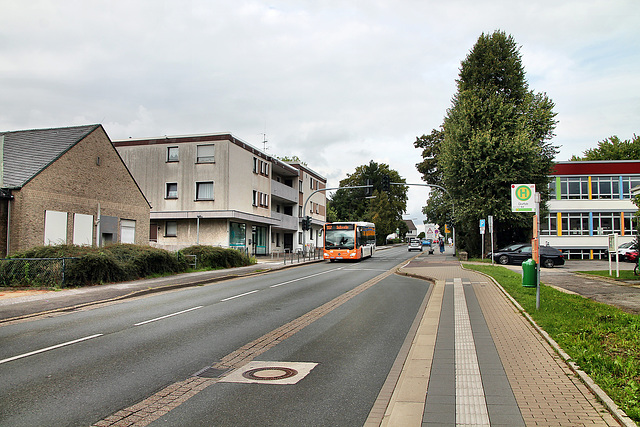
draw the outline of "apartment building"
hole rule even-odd
[[[257,255],[300,250],[301,216],[300,206],[311,192],[302,184],[312,177],[323,184],[327,181],[318,174],[313,174],[303,165],[284,162],[227,133],[119,140],[113,143],[152,205],[150,239],[151,245],[173,250],[196,244],[203,244],[239,249]],[[318,212],[314,217],[316,232],[324,224],[326,195],[314,196],[313,202]]]
[[[298,234],[298,247],[301,248],[305,244],[307,251],[312,250],[323,246],[323,237],[322,235],[323,227],[326,221],[326,190],[326,179],[303,163],[291,163],[291,166],[298,170],[298,185],[299,189],[298,210],[300,218],[310,217],[310,228],[306,231],[307,235],[303,236],[304,231],[301,226]]]
[[[632,240],[636,237],[638,225],[633,217],[638,208],[632,201],[632,189],[640,184],[640,161],[577,161],[556,163],[551,174],[549,212],[541,221],[541,244],[548,244],[562,250],[571,259],[606,259],[608,244],[608,235],[614,233],[619,235],[618,244]]]

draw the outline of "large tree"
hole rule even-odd
[[[455,202],[455,222],[458,246],[478,255],[481,249],[478,221],[490,215],[495,216],[494,229],[500,245],[514,240],[522,241],[531,234],[531,215],[511,212],[510,185],[516,183],[536,184],[536,189],[545,198],[548,193],[548,177],[557,149],[550,143],[556,123],[553,102],[543,93],[535,93],[529,90],[518,47],[514,39],[503,32],[497,31],[491,34],[482,34],[461,65],[456,94],[444,120],[444,136],[438,148],[437,168],[442,175],[442,182]]]
[[[388,191],[382,191],[383,176],[387,175],[392,183],[403,183],[407,182],[394,170],[385,164],[379,164],[371,160],[368,165],[358,166],[353,174],[348,174],[346,178],[340,181],[340,187],[353,186],[362,186],[367,185],[367,179],[371,182],[375,189],[372,196],[368,196],[366,190],[362,188],[354,189],[341,189],[330,195],[329,208],[335,221],[370,221],[376,223],[376,233],[378,244],[384,244],[387,235],[393,233],[400,225],[402,214],[406,209],[407,195],[407,187],[402,185],[391,185]]]
[[[612,136],[602,141],[598,142],[598,146],[595,148],[589,149],[583,152],[583,157],[572,156],[572,161],[578,161],[585,160],[589,161],[600,160],[640,160],[640,137],[634,134],[632,139],[623,141],[617,136]]]

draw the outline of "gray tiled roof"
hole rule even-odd
[[[86,125],[73,127],[0,132],[0,137],[4,135],[3,154],[3,182],[1,188],[20,188],[77,143],[101,125]]]

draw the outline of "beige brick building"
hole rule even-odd
[[[120,157],[101,125],[90,125],[73,127],[6,132],[0,133],[0,251],[2,256],[36,246],[62,243],[84,245],[101,245],[118,242],[142,244],[148,244],[150,205]]]
[[[321,230],[325,220],[326,195],[322,192],[313,195],[308,204],[307,213],[303,215],[302,206],[314,190],[326,187],[326,179],[302,164],[284,162],[227,133],[122,140],[114,141],[115,146],[152,205],[150,239],[152,245],[171,250],[198,244],[235,248],[259,255],[300,250],[302,246],[301,218],[306,215],[312,216],[312,230],[307,231],[306,241],[316,247],[321,246]]]

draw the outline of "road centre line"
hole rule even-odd
[[[174,313],[148,320],[134,324],[134,326],[138,326],[142,325],[156,321],[171,317],[191,311],[204,307],[202,306],[199,306],[184,310]]]
[[[303,280],[317,276],[325,274],[339,270],[346,268],[344,267],[341,267],[337,268],[322,272],[307,276],[300,278],[295,279],[270,286],[272,288],[278,287],[287,284]]]
[[[258,290],[255,290],[247,292],[241,294],[230,297],[220,300],[221,302],[225,302],[233,299],[241,297],[258,292],[260,291]]]
[[[102,334],[96,334],[89,336],[48,347],[19,355],[4,359],[0,360],[0,364],[37,354],[51,350],[70,345],[80,342],[95,338],[104,335]]]

